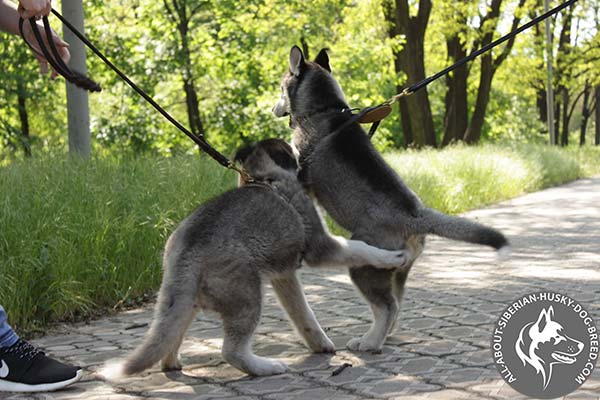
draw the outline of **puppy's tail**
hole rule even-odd
[[[155,310],[155,315],[150,328],[144,337],[142,343],[131,353],[125,359],[109,361],[99,373],[107,380],[115,380],[144,371],[177,350],[181,338],[188,326],[190,319],[190,309],[194,308],[194,304],[181,304],[181,300],[175,300],[173,296],[165,295],[162,287]]]
[[[424,209],[422,217],[422,223],[425,233],[432,234],[452,239],[476,244],[485,245],[492,247],[498,251],[499,255],[506,255],[509,248],[509,242],[505,236],[500,232],[492,228],[464,218],[451,216],[442,213],[431,209]]]
[[[195,302],[196,284],[195,279],[189,279],[185,281],[176,278],[176,265],[170,265],[173,259],[169,255],[171,238],[167,244],[164,259],[164,274],[155,309],[153,321],[141,344],[123,360],[117,360],[109,361],[98,373],[107,380],[115,380],[144,371],[163,359],[177,351],[182,338],[197,310]]]

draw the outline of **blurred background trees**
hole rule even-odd
[[[243,143],[273,136],[289,137],[287,121],[274,119],[270,110],[279,95],[280,78],[287,68],[288,48],[297,43],[313,56],[323,47],[329,47],[333,72],[340,81],[351,107],[362,107],[378,103],[404,87],[440,70],[544,11],[541,0],[460,0],[453,2],[390,0],[333,0],[299,1],[267,0],[246,2],[198,0],[123,0],[108,2],[85,0],[86,34],[112,60],[194,132],[203,134],[218,148],[228,153]],[[527,31],[399,104],[397,111],[383,123],[373,141],[381,149],[414,146],[443,146],[455,142],[546,142],[548,133],[545,127],[545,71],[543,61],[543,26]],[[66,152],[67,136],[64,82],[52,82],[37,75],[35,61],[19,38],[0,35],[0,162],[44,152]],[[599,144],[600,138],[598,122],[600,89],[600,7],[597,2],[579,2],[553,19],[555,122],[558,145]],[[172,155],[196,151],[192,143],[163,120],[95,57],[88,55],[89,76],[103,84],[103,93],[90,95],[93,154],[115,153],[124,154],[154,153]],[[56,30],[61,30],[57,19],[50,18]]]

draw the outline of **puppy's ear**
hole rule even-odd
[[[234,157],[234,162],[243,164],[250,154],[252,154],[255,149],[255,145],[249,145],[239,148]]]
[[[306,64],[303,54],[301,50],[298,46],[293,46],[290,52],[289,63],[290,72],[297,77],[304,71]]]
[[[299,167],[293,153],[291,146],[281,139],[268,139],[263,141],[259,142],[258,146],[264,149],[271,159],[282,168],[286,170],[292,170],[294,171]]]
[[[330,68],[328,53],[327,54],[328,49],[326,48],[322,48],[316,57],[314,61],[315,63],[319,65],[326,70],[330,72],[331,72],[331,66]]]

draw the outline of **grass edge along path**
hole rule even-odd
[[[190,156],[173,158],[143,157],[128,159],[105,158],[88,161],[48,158],[18,161],[0,169],[0,303],[7,310],[11,324],[21,332],[37,331],[53,321],[79,319],[101,314],[116,304],[132,304],[157,288],[161,277],[161,253],[166,239],[181,219],[203,202],[235,186],[236,176],[205,157]],[[453,146],[440,150],[427,149],[387,153],[385,157],[405,181],[423,200],[427,206],[454,214],[583,177],[600,174],[600,148],[589,147],[566,149],[536,145],[505,146],[499,145],[484,145],[475,147]]]

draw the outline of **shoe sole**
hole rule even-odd
[[[21,393],[44,392],[49,392],[58,390],[66,387],[80,380],[83,375],[83,370],[79,369],[77,372],[75,377],[68,380],[58,382],[41,384],[34,385],[32,384],[25,384],[16,382],[8,381],[0,379],[0,392],[16,392]]]

